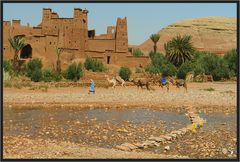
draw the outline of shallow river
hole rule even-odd
[[[111,147],[126,142],[134,142],[141,141],[148,138],[149,136],[154,135],[158,136],[167,132],[178,129],[190,124],[189,118],[185,115],[185,111],[181,113],[177,112],[167,112],[141,108],[121,109],[92,109],[86,108],[86,109],[44,108],[4,108],[4,136],[25,136],[31,138],[39,138],[59,140],[68,141],[103,147]],[[219,124],[229,125],[236,122],[236,115],[226,115],[222,113],[207,114],[201,113],[200,116],[208,121],[204,129],[211,128],[212,125]]]

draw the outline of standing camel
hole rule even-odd
[[[149,89],[150,91],[150,81],[148,79],[144,78],[134,78],[136,79],[131,78],[131,79],[128,80],[132,82],[139,88],[140,86],[142,90],[145,85],[148,91]]]
[[[108,83],[113,84],[112,88],[115,88],[117,82],[115,78],[109,79],[109,76],[107,75],[105,75],[106,79],[107,79]]]
[[[186,92],[187,92],[187,84],[185,80],[183,79],[176,79],[170,78],[170,83],[171,81],[172,85],[178,86],[176,87],[178,88],[182,87],[180,86],[184,87]]]
[[[118,74],[116,77],[116,81],[121,84],[122,87],[127,87],[125,86],[125,82]]]

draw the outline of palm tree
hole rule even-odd
[[[171,62],[178,67],[183,63],[188,60],[191,60],[193,55],[194,49],[194,48],[192,44],[191,39],[192,37],[188,35],[184,35],[182,38],[180,35],[178,35],[168,42],[164,44],[165,52],[166,52],[166,56],[170,62]]]
[[[19,71],[19,53],[26,44],[25,43],[25,39],[22,37],[19,36],[15,37],[9,38],[9,42],[11,46],[14,50],[13,66],[15,73],[18,69]]]
[[[61,71],[61,64],[60,55],[62,54],[63,50],[62,48],[56,48],[55,51],[57,55],[56,69],[56,70],[59,74]]]
[[[157,51],[157,42],[159,41],[160,37],[160,35],[158,34],[152,34],[150,37],[150,38],[153,42],[154,43],[153,50],[154,48],[154,53],[158,52]]]

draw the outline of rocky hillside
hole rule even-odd
[[[237,22],[237,18],[219,17],[203,17],[200,18],[184,20],[177,22],[162,29],[158,32],[161,37],[159,42],[157,46],[159,51],[164,52],[164,43],[165,43],[178,34],[182,35],[186,34],[192,36],[192,41],[195,48],[201,51],[207,51],[215,53],[221,55],[227,51],[233,49],[231,48],[236,48],[237,44],[236,42],[237,36],[236,26]],[[138,46],[142,51],[147,52],[151,51],[153,47],[153,42],[149,39],[145,41],[145,42]]]

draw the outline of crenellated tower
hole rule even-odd
[[[116,52],[128,52],[128,38],[127,23],[127,19],[126,17],[122,19],[120,18],[117,19],[116,30]]]

